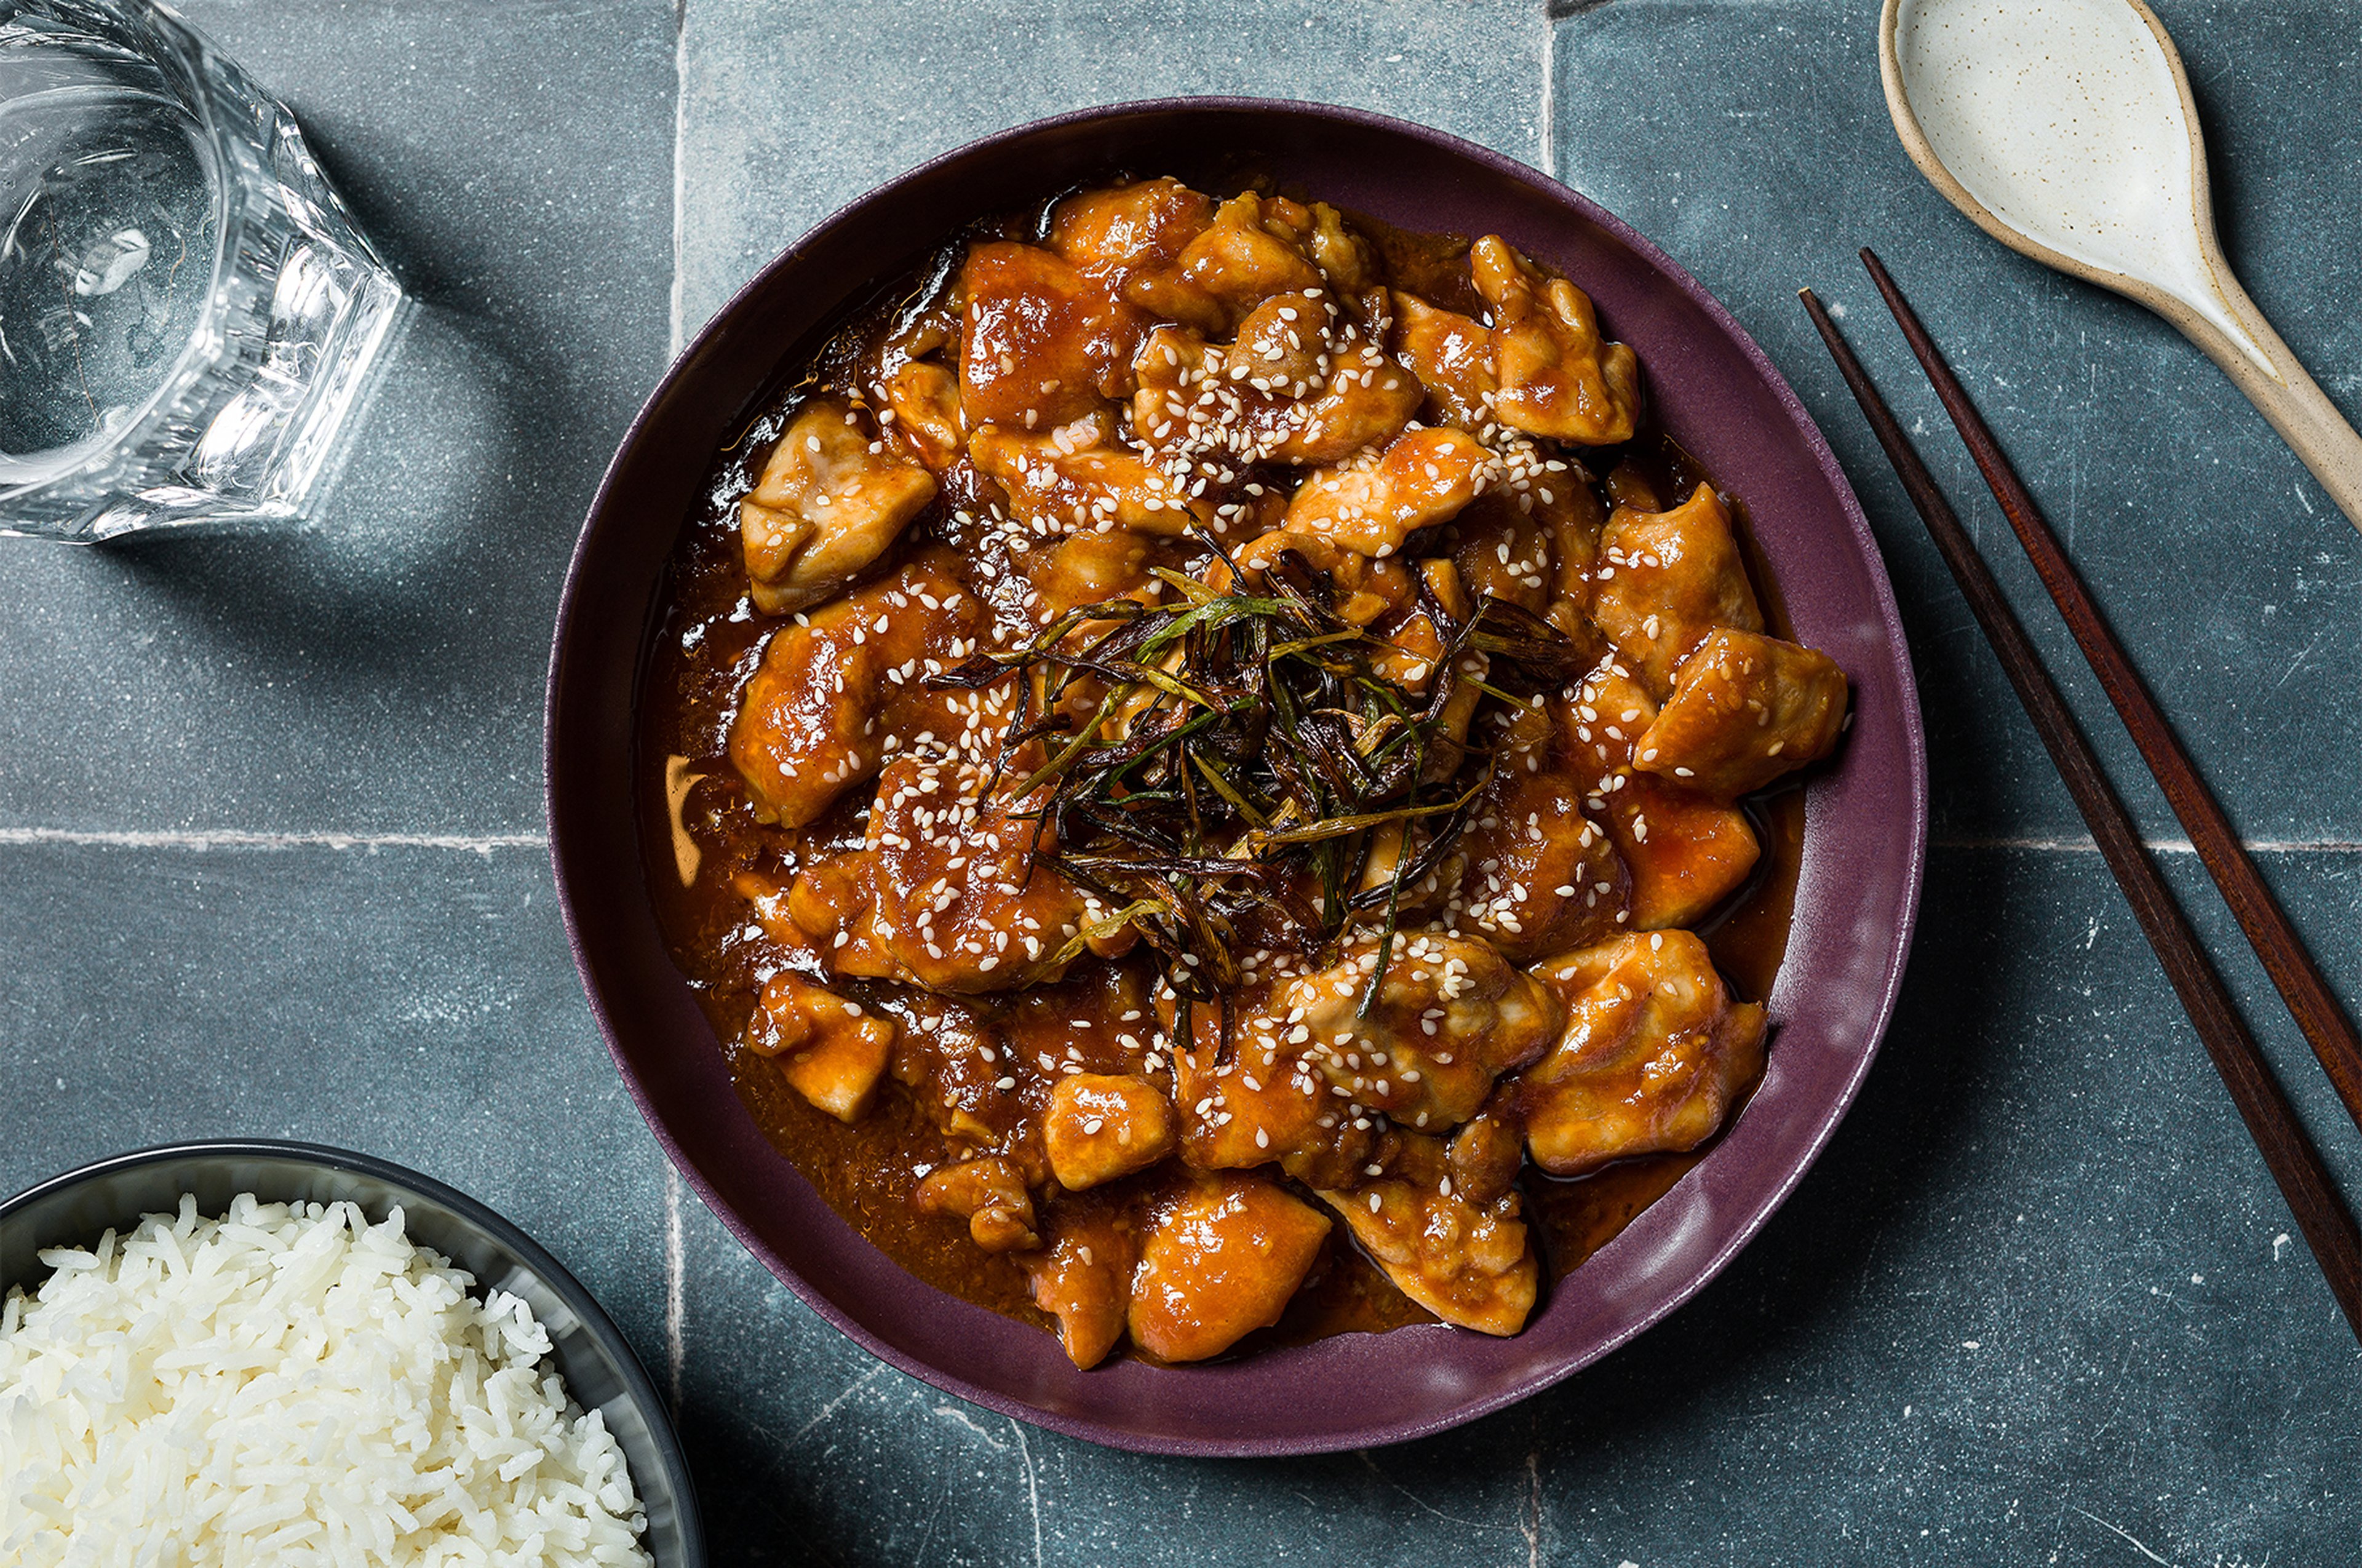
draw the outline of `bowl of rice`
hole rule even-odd
[[[0,1562],[26,1565],[106,1562],[579,1565],[691,1568],[706,1560],[692,1485],[662,1399],[622,1334],[579,1282],[519,1229],[464,1194],[384,1160],[301,1143],[245,1141],[180,1144],[121,1155],[50,1180],[0,1205]]]

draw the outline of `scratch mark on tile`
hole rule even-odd
[[[1008,1445],[991,1435],[963,1410],[955,1406],[946,1404],[934,1407],[935,1415],[964,1428],[998,1452],[1005,1452]]]
[[[1930,836],[1930,849],[2052,851],[2072,853],[2097,853],[2096,844],[2089,837],[2018,837]],[[2362,840],[2335,840],[2250,839],[2243,841],[2245,848],[2252,855],[2287,854],[2293,855],[2362,853]],[[2145,847],[2157,854],[2194,855],[2194,845],[2186,838],[2160,839],[2144,839]]]
[[[2305,663],[2313,650],[2327,635],[2325,627],[2304,648],[2275,684],[2272,690],[2277,691],[2283,687]]]
[[[2073,1510],[2123,1539],[2152,1562],[2172,1568],[2169,1560],[2160,1555],[2125,1530],[2077,1506]]]
[[[668,1163],[665,1172],[665,1208],[666,1217],[665,1258],[667,1280],[665,1319],[670,1402],[676,1419],[679,1418],[685,1358],[685,1243],[680,1199],[681,1185],[678,1171]]]
[[[1513,1527],[1486,1523],[1446,1514],[1387,1475],[1365,1450],[1356,1452],[1356,1457],[1378,1480],[1410,1501],[1419,1508],[1438,1518],[1464,1528],[1496,1530],[1505,1530]]]
[[[1009,1420],[1018,1441],[1024,1468],[1032,1523],[1035,1568],[1043,1568],[1043,1549],[1037,1474],[1023,1427],[1012,1418],[1005,1418]]]
[[[791,1450],[814,1430],[831,1419],[838,1409],[861,1390],[888,1370],[883,1362],[876,1364],[826,1403],[819,1412],[794,1434],[786,1446]]]

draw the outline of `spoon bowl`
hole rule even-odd
[[[2223,254],[2214,228],[2202,138],[2183,65],[2163,26],[2142,0],[1884,0],[1880,54],[1885,97],[1905,151],[1938,191],[1989,234],[2032,259],[2131,297],[2164,316],[2219,365],[2304,461],[2345,515],[2362,528],[2362,442],[2242,288]]]

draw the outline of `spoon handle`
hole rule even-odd
[[[2221,299],[2278,373],[2266,370],[2224,331],[2180,301],[2167,296],[2149,302],[2222,369],[2301,458],[2345,516],[2362,530],[2362,439],[2298,360],[2215,251],[2210,257]]]

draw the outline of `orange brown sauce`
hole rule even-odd
[[[772,1143],[859,1232],[920,1279],[963,1298],[1042,1327],[1054,1326],[1031,1301],[1026,1275],[1011,1254],[980,1252],[962,1220],[922,1213],[911,1199],[915,1170],[942,1166],[954,1154],[944,1133],[906,1087],[889,1078],[866,1117],[850,1125],[813,1107],[741,1038],[767,974],[782,961],[733,882],[748,872],[785,885],[814,848],[858,846],[866,790],[852,790],[806,833],[802,845],[758,820],[727,752],[731,726],[743,690],[780,618],[752,611],[736,505],[806,388],[854,378],[932,282],[924,268],[842,325],[735,446],[719,456],[704,503],[683,525],[637,711],[636,790],[642,856],[660,928],[720,1042],[745,1108]],[[1802,793],[1793,780],[1746,805],[1763,851],[1749,884],[1696,928],[1737,999],[1765,998],[1785,950],[1802,845]],[[1546,1177],[1529,1165],[1518,1180],[1549,1281],[1557,1281],[1615,1237],[1712,1149],[1712,1142],[1688,1153],[1624,1159],[1575,1180]],[[1120,1018],[1117,977],[1129,969],[1146,990],[1141,959],[1086,957],[1045,992],[968,997],[954,1004],[991,1019],[1021,1054],[1085,1043],[1094,1071],[1120,1069],[1124,1058],[1089,1045],[1142,1026]],[[1231,1353],[1436,1320],[1388,1280],[1338,1225],[1280,1321],[1239,1342]],[[1462,240],[1356,222],[1390,282],[1464,315],[1481,312]],[[1621,483],[1671,500],[1706,480],[1694,460],[1658,429],[1648,425],[1618,455]],[[930,545],[977,549],[940,501],[910,527],[864,580],[887,574]],[[913,1026],[943,1004],[905,985],[869,981],[832,986]],[[1736,525],[1770,631],[1787,635],[1777,592],[1735,506]],[[1155,1168],[1059,1200],[1069,1205],[1115,1204],[1172,1180]],[[1038,213],[1016,215],[977,231],[1032,238],[1044,227]]]

